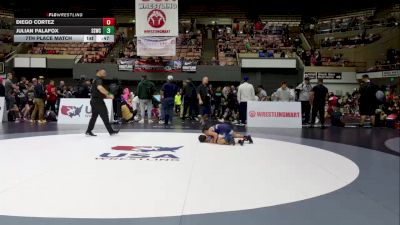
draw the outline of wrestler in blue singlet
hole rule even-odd
[[[219,124],[212,126],[213,130],[218,134],[219,138],[226,138],[224,139],[228,141],[232,138],[233,131],[230,125],[225,123],[221,124]]]

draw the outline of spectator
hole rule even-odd
[[[299,101],[301,102],[302,114],[304,115],[303,120],[305,124],[308,124],[310,121],[310,112],[311,108],[310,101],[310,93],[312,89],[312,85],[310,84],[310,80],[307,76],[304,80],[304,82],[297,86],[296,90],[298,90],[299,94]]]
[[[134,96],[131,96],[131,92],[130,92],[129,88],[124,88],[123,90],[123,94],[121,96],[121,101],[124,102],[125,102],[131,106],[132,104],[132,99],[130,99]]]
[[[139,100],[140,103],[141,119],[138,123],[144,123],[145,114],[147,109],[148,122],[150,123],[154,122],[151,119],[151,113],[152,99],[155,92],[155,87],[154,83],[148,80],[146,75],[143,75],[142,78],[137,87]]]
[[[4,85],[5,89],[5,93],[6,109],[9,110],[15,103],[11,95],[14,89],[18,88],[16,87],[18,86],[13,83],[13,75],[12,73],[8,73],[7,76],[7,78]]]
[[[56,108],[55,106],[57,101],[57,97],[55,87],[54,82],[52,79],[46,87],[47,99],[46,104],[46,108],[45,106],[46,111],[49,111],[56,112]]]
[[[3,79],[4,78],[0,77],[0,97],[5,97],[5,86],[3,84]]]
[[[182,116],[182,120],[186,119],[187,113],[189,113],[189,117],[192,121],[193,120],[195,119],[197,99],[197,92],[196,88],[192,82],[192,81],[189,77],[189,79],[183,82],[183,86],[182,93],[184,107]]]
[[[132,102],[132,110],[136,111],[139,110],[140,106],[139,107],[140,102],[139,104],[139,100],[138,96],[134,96],[132,92],[131,94]]]
[[[232,124],[236,124],[238,123],[237,118],[237,111],[238,107],[237,100],[237,96],[235,93],[234,89],[231,87],[228,86],[223,89],[225,89],[224,93],[226,94],[226,97],[224,97],[226,106],[225,107],[223,112],[225,112],[219,120],[219,122],[224,123],[222,122],[229,121],[231,117],[233,120]]]
[[[257,88],[257,92],[258,100],[261,101],[267,101],[268,95],[267,97],[267,93],[262,85],[259,85]]]
[[[125,122],[132,122],[134,121],[134,117],[135,115],[132,110],[129,106],[129,99],[128,102],[123,102],[121,105],[121,112],[122,118],[124,121]]]
[[[360,126],[363,127],[365,122],[366,117],[369,116],[373,127],[375,124],[375,111],[377,108],[377,101],[376,94],[378,90],[378,87],[370,81],[369,76],[366,74],[362,76],[362,80],[363,84],[361,85],[360,90],[359,108],[361,117],[360,122]]]
[[[250,101],[254,101],[255,99],[255,92],[254,88],[252,84],[248,83],[249,78],[248,76],[244,76],[244,82],[238,87],[237,98],[237,99],[239,103],[239,125],[245,125],[247,121],[247,102]]]
[[[178,91],[175,96],[174,98],[175,114],[179,116],[181,111],[182,101],[181,91]]]
[[[222,96],[222,91],[221,87],[217,87],[216,91],[213,93],[214,107],[213,111],[213,115],[215,118],[219,118],[221,116],[222,112],[221,108]]]
[[[216,57],[212,57],[211,61],[211,65],[218,65],[218,61],[217,61]]]
[[[323,79],[318,79],[318,84],[312,88],[312,89],[310,93],[310,103],[312,106],[312,111],[311,126],[309,127],[313,128],[315,123],[315,120],[318,113],[319,115],[322,130],[323,129],[325,129],[325,105],[328,95],[328,90],[323,84]]]
[[[114,82],[109,86],[110,92],[114,95],[113,104],[113,108],[117,110],[114,111],[114,120],[118,121],[119,120],[120,120],[122,116],[121,113],[121,99],[123,92],[122,83],[119,79],[118,81]]]
[[[334,110],[331,117],[331,124],[332,126],[343,127],[345,126],[345,123],[342,121],[343,117],[342,113],[340,111],[339,107],[334,107]]]
[[[59,101],[59,99],[64,97],[63,95],[65,83],[62,79],[59,83],[59,85],[56,90],[57,91],[57,95],[58,99]]]
[[[160,114],[159,105],[161,105],[157,102],[154,102],[153,100],[153,107],[151,111],[151,114],[152,120],[156,122],[156,121],[160,121]]]
[[[14,121],[15,123],[19,123],[20,121],[21,116],[18,106],[15,104],[14,103],[8,111],[8,120],[10,121]],[[13,98],[15,94],[14,91],[14,89],[12,92]]]
[[[318,51],[319,50],[315,51],[314,56],[315,54],[315,66],[322,66],[322,60],[320,52]]]
[[[328,117],[332,116],[333,112],[334,112],[334,108],[338,106],[338,97],[333,94],[335,93],[331,92],[329,93],[328,102],[327,117],[330,116]]]
[[[133,97],[134,96],[130,95],[130,92],[128,88],[125,88],[124,90],[124,94],[122,95],[121,112],[122,118],[124,121],[125,122],[133,122],[135,117],[137,113],[137,108],[136,105],[134,110],[133,105],[134,107],[133,101]]]
[[[165,124],[168,124],[170,122],[172,123],[173,116],[174,102],[175,95],[176,95],[178,91],[178,87],[173,83],[173,77],[172,75],[168,75],[167,80],[167,82],[163,84],[160,94],[162,105],[163,110],[161,121],[164,121]]]
[[[202,78],[202,83],[198,86],[197,91],[197,97],[199,102],[201,119],[201,125],[205,125],[209,115],[211,114],[211,91],[208,85],[208,77],[206,76]]]
[[[31,96],[29,96],[30,94],[27,86],[25,90],[26,91],[19,91],[18,96],[18,103],[21,114],[21,119],[24,120],[29,120],[30,111],[31,111],[32,100],[33,100]]]
[[[34,109],[31,118],[31,122],[35,122],[36,117],[39,112],[39,118],[38,122],[42,124],[46,122],[44,119],[44,107],[45,109],[44,101],[46,97],[45,88],[44,90],[43,84],[44,78],[43,76],[39,76],[39,80],[38,78],[37,83],[34,87],[34,97],[35,95],[34,104]]]
[[[26,83],[28,82],[25,77],[21,77],[21,79],[17,86],[19,86],[19,90],[22,92],[23,92],[27,89],[26,87]]]
[[[86,78],[81,78],[80,82],[78,86],[78,90],[76,96],[76,98],[90,98],[90,86],[86,80],[84,79]]]
[[[62,94],[64,98],[72,98],[74,97],[71,90],[72,90],[72,87],[70,87],[64,86],[63,89],[63,94]]]
[[[288,82],[284,81],[282,82],[281,83],[281,87],[276,91],[275,96],[277,101],[284,102],[289,102],[294,100],[294,96],[292,96],[291,92],[287,85],[287,83]]]

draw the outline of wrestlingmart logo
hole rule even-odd
[[[97,160],[130,160],[151,161],[179,161],[179,157],[176,155],[176,151],[182,148],[184,146],[173,147],[149,146],[115,146],[110,149],[118,151],[125,151],[121,153],[107,152],[102,154],[95,158]]]

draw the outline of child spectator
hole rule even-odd
[[[339,107],[334,107],[333,110],[331,118],[331,124],[332,126],[343,127],[345,126],[345,124],[342,120],[343,116],[341,112],[340,111]]]
[[[181,110],[182,100],[181,95],[179,90],[175,96],[174,101],[175,107],[175,111],[176,115],[180,116],[179,115]]]
[[[153,107],[151,111],[152,120],[156,122],[159,121],[160,117],[159,104],[153,103]]]

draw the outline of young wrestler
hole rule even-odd
[[[226,145],[235,145],[235,138],[237,138],[242,139],[237,142],[242,145],[243,145],[245,141],[249,141],[250,144],[254,143],[250,135],[245,136],[239,133],[233,131],[230,125],[225,123],[221,123],[223,124],[217,124],[213,126],[209,127],[204,127],[202,130],[203,134],[199,136],[199,141],[201,142],[217,144]]]

